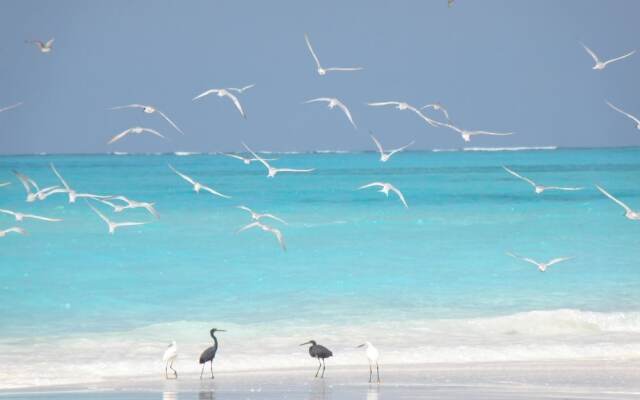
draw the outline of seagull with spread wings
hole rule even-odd
[[[175,129],[182,134],[184,133],[167,115],[153,106],[149,105],[139,104],[131,104],[127,105],[112,107],[111,110],[127,109],[128,108],[141,109],[146,114],[158,114],[164,119]]]
[[[398,196],[400,200],[403,204],[405,208],[408,208],[408,205],[401,191],[391,184],[386,182],[374,182],[362,186],[357,189],[359,190],[372,187],[380,187],[379,193],[383,193],[388,197],[391,190]]]
[[[330,67],[326,68],[322,67],[318,57],[315,52],[310,42],[309,38],[307,34],[304,34],[305,41],[310,52],[312,56],[315,61],[317,69],[316,70],[319,76],[325,76],[328,72],[337,71],[347,72],[352,71],[359,71],[363,69],[362,67]]]

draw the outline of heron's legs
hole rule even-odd
[[[168,369],[167,371],[168,365],[168,361],[165,365],[165,378],[168,379]]]
[[[370,368],[370,372],[369,383],[371,383],[372,377],[372,366],[371,361],[369,364]]]
[[[380,380],[379,371],[379,366],[377,361],[376,361],[377,377],[377,381],[379,384]]]
[[[206,364],[207,363],[203,363],[203,366],[201,372],[200,379],[202,379],[203,375],[204,368]]]
[[[325,359],[322,359],[323,368],[321,376],[322,379],[324,377],[324,373],[326,368],[325,361]]]
[[[213,364],[211,360],[210,364],[211,372],[211,379],[214,379],[212,364]]]
[[[317,379],[318,375],[318,374],[322,365],[320,358],[318,358],[319,364],[318,370],[316,372],[315,376]]]
[[[173,365],[173,361],[175,360],[172,360],[169,366],[169,369],[170,367],[173,371],[175,375],[176,380],[178,378],[178,374],[176,370],[174,369],[172,365]]]

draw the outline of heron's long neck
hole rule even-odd
[[[214,347],[217,348],[218,346],[218,341],[214,334],[212,333],[211,335],[214,341]]]

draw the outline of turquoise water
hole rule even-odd
[[[379,163],[375,153],[343,154],[277,154],[276,166],[318,169],[310,174],[283,174],[268,180],[261,164],[247,165],[220,155],[116,155],[0,157],[1,181],[14,181],[10,187],[0,188],[0,208],[65,219],[58,223],[25,221],[29,236],[12,235],[1,239],[0,298],[0,347],[18,357],[37,350],[37,345],[56,340],[97,340],[108,346],[107,338],[130,338],[137,331],[146,341],[161,340],[158,348],[178,334],[195,348],[208,344],[208,326],[234,327],[226,336],[231,343],[238,334],[248,341],[267,335],[307,339],[308,334],[325,335],[338,344],[341,332],[358,338],[365,334],[358,327],[376,325],[375,334],[390,347],[401,349],[402,333],[418,326],[447,335],[442,321],[499,321],[500,329],[520,329],[518,323],[500,320],[533,312],[547,312],[539,322],[551,328],[575,321],[594,324],[608,333],[612,317],[617,332],[633,333],[635,339],[623,343],[637,345],[640,331],[640,223],[625,219],[622,209],[593,188],[597,182],[634,208],[640,209],[640,148],[621,149],[476,152],[408,152],[394,156],[387,164]],[[109,236],[106,226],[82,200],[70,205],[65,195],[53,195],[44,202],[26,203],[24,190],[10,172],[12,167],[32,177],[41,187],[58,184],[48,165],[52,162],[76,191],[100,194],[121,194],[139,201],[154,201],[161,218],[156,222],[145,210],[130,210],[117,214],[99,205],[113,220],[152,221],[147,225],[122,229]],[[235,233],[250,220],[247,213],[233,207],[241,204],[282,217],[289,225],[273,222],[283,233],[289,250],[283,253],[272,235],[258,230]],[[533,188],[502,170],[502,164],[546,185],[585,186],[584,191],[533,193]],[[230,196],[230,200],[196,192],[168,169],[168,164]],[[534,266],[504,255],[508,251],[543,260],[564,256],[576,257],[541,274]],[[388,198],[374,190],[354,190],[371,181],[389,181],[402,190],[410,207],[406,210],[393,194]],[[10,216],[0,215],[1,227],[16,225]],[[472,342],[480,348],[484,342],[474,337]]]

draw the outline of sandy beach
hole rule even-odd
[[[201,380],[196,376],[183,376],[176,380],[165,380],[159,376],[126,381],[108,381],[69,386],[51,386],[0,391],[0,397],[8,399],[40,398],[53,399],[81,398],[100,399],[316,399],[457,399],[640,399],[640,360],[622,362],[604,361],[564,362],[444,364],[405,367],[395,366],[382,366],[381,384],[367,383],[368,373],[366,366],[361,368],[328,368],[325,379],[313,379],[313,367],[303,369],[269,372],[217,373],[215,380],[205,379]]]

